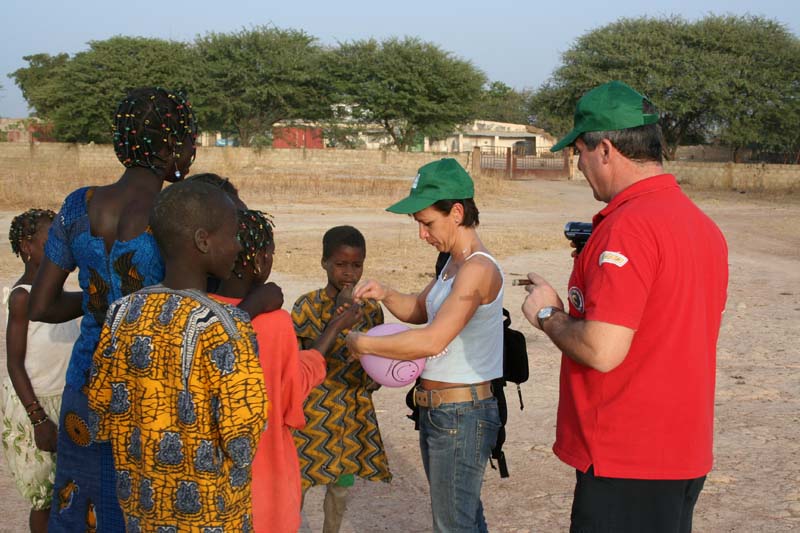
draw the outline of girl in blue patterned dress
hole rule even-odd
[[[117,498],[112,453],[109,443],[92,443],[89,428],[94,422],[88,414],[86,389],[92,358],[109,305],[120,297],[161,281],[164,274],[164,263],[147,224],[151,208],[165,181],[178,181],[186,175],[195,155],[196,123],[190,104],[182,94],[159,88],[134,89],[122,100],[114,116],[114,146],[118,159],[126,168],[118,182],[105,186],[80,188],[68,196],[50,230],[43,260],[30,296],[30,318],[37,321],[62,322],[82,315],[81,334],[74,347],[67,372],[59,423],[55,484],[48,531],[72,533],[76,531],[117,532],[126,530]],[[64,281],[76,267],[81,292],[64,292]]]

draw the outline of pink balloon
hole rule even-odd
[[[401,387],[414,382],[424,369],[426,358],[422,358],[414,360],[397,360],[369,354],[363,354],[360,359],[360,363],[369,376],[379,384],[390,387]],[[398,323],[376,325],[365,334],[369,336],[383,336],[396,334],[408,330],[408,326]]]

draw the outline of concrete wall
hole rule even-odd
[[[745,191],[761,190],[766,191],[800,191],[800,165],[755,164],[717,163],[709,163],[682,161],[675,161],[665,163],[666,170],[676,175],[679,182],[703,188],[730,189]]]
[[[354,176],[413,176],[419,167],[431,161],[441,158],[444,154],[428,153],[402,153],[393,151],[272,149],[259,150],[236,147],[198,147],[196,159],[191,172],[215,172],[225,175],[281,173],[303,175]],[[80,183],[98,183],[117,178],[123,170],[110,145],[84,145],[61,143],[24,144],[18,143],[0,143],[0,180],[37,181],[48,176],[62,180],[75,178]],[[466,168],[471,154],[453,154]]]
[[[277,174],[336,177],[409,177],[414,175],[419,167],[444,155],[435,153],[403,153],[392,151],[350,150],[256,149],[225,147],[199,147],[192,172],[214,172],[232,177],[243,175],[251,176]],[[123,171],[110,145],[83,145],[60,143],[25,144],[21,143],[0,143],[0,184],[4,188],[38,184],[56,181],[72,188],[85,184],[101,184],[115,180]],[[681,182],[699,187],[744,190],[800,191],[800,165],[714,163],[683,161],[665,162],[666,170],[675,174]],[[457,158],[464,167],[470,170],[472,153],[446,154]],[[573,175],[583,179],[575,163]]]

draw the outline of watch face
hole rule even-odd
[[[548,318],[552,315],[554,311],[554,307],[546,307],[542,309],[537,313],[538,318],[542,320]]]

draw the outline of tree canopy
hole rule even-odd
[[[70,57],[64,53],[53,56],[43,53],[24,56],[23,60],[27,61],[29,66],[18,70],[8,76],[17,84],[29,106],[34,109],[34,115],[42,118],[46,117],[60,105],[60,96],[58,91],[53,87]]]
[[[748,146],[766,150],[789,151],[798,149],[797,125],[800,121],[800,41],[781,24],[760,17],[709,16],[696,22],[689,22],[679,17],[623,19],[583,35],[563,56],[563,63],[532,97],[530,109],[536,124],[560,136],[571,128],[575,104],[581,95],[597,85],[616,79],[622,80],[649,97],[658,108],[670,157],[679,144],[716,140],[738,147]]]
[[[475,118],[482,87],[486,81],[485,75],[468,61],[457,58],[433,44],[414,38],[393,38],[379,42],[374,39],[342,43],[333,53],[329,66],[330,77],[336,88],[337,102],[349,105],[354,120],[366,124],[379,124],[392,140],[393,145],[402,151],[408,150],[420,135],[441,138],[454,131],[456,127]]]
[[[257,27],[229,34],[211,33],[196,40],[197,50],[201,59],[196,108],[204,128],[236,132],[245,147],[269,133],[274,122],[287,119],[316,119],[330,113],[330,90],[323,74],[323,51],[314,38],[300,30],[285,30],[269,27]]]
[[[30,65],[11,74],[29,104],[40,118],[51,120],[55,124],[54,136],[60,140],[70,142],[78,141],[111,142],[111,118],[117,104],[129,89],[145,86],[160,86],[175,90],[191,88],[193,57],[192,49],[184,43],[145,38],[120,36],[101,41],[91,41],[88,49],[70,58],[65,53],[54,56],[39,54],[24,57]]]
[[[526,89],[519,92],[501,81],[492,81],[482,93],[478,106],[477,118],[494,121],[518,124],[529,124],[529,101],[533,91]]]

